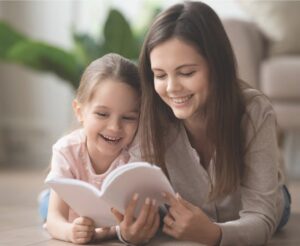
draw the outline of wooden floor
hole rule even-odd
[[[0,170],[0,246],[69,246],[73,244],[52,240],[49,236],[42,228],[42,224],[39,218],[37,207],[37,195],[43,188],[44,173],[36,170],[30,171],[8,171]],[[292,207],[292,216],[289,223],[285,229],[275,235],[269,243],[270,246],[300,246],[300,181],[294,181],[289,184],[292,195],[293,202]],[[176,242],[164,237],[154,240],[150,245],[178,246],[189,245],[200,245],[193,243]],[[111,246],[122,245],[115,241],[109,241],[90,245],[107,245]]]

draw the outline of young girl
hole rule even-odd
[[[203,3],[186,1],[182,4],[174,5],[159,15],[150,28],[144,43],[140,56],[140,71],[142,82],[141,128],[142,154],[147,161],[159,164],[165,171],[178,194],[175,198],[169,194],[164,194],[170,206],[169,212],[164,219],[163,232],[177,239],[199,242],[208,245],[264,245],[274,232],[285,224],[289,218],[290,206],[289,194],[283,183],[282,169],[279,165],[275,114],[269,101],[261,92],[251,88],[237,78],[233,51],[220,20],[213,10]]]
[[[109,172],[118,166],[126,164],[130,159],[130,145],[136,133],[139,117],[140,88],[138,72],[136,66],[128,60],[116,54],[109,54],[89,64],[82,77],[73,106],[75,114],[82,127],[57,141],[54,145],[50,172],[47,179],[54,177],[62,177],[82,180],[92,184],[100,189],[102,182]],[[55,192],[51,190],[46,228],[54,238],[80,244],[88,243],[93,239],[101,239],[115,236],[116,232],[115,227],[109,228],[95,228],[93,221],[89,218],[79,217]],[[135,220],[132,216],[138,198],[135,194],[128,206],[124,217],[118,217],[122,233],[121,238],[134,243],[140,243],[152,237],[158,228],[160,219],[154,202],[147,198],[139,217]],[[150,222],[151,226],[143,227]]]

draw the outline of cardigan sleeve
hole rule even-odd
[[[239,213],[239,219],[222,223],[218,223],[221,228],[222,232],[221,246],[230,245],[262,245],[266,243],[275,231],[281,214],[278,213],[280,205],[280,193],[278,189],[280,189],[280,176],[277,139],[276,119],[275,114],[270,103],[264,96],[261,95],[254,98],[247,108],[247,112],[245,115],[242,123],[246,134],[246,150],[244,160],[245,167],[240,188],[242,208]]]

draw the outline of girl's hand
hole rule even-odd
[[[94,223],[93,220],[90,219],[85,217],[77,217],[70,225],[69,232],[68,230],[69,237],[69,241],[76,244],[85,244],[91,241],[93,238],[95,231]]]
[[[120,229],[122,238],[127,242],[133,244],[139,244],[148,242],[155,234],[159,227],[159,218],[158,209],[156,205],[156,201],[148,198],[146,199],[138,217],[135,220],[134,216],[134,212],[137,205],[138,198],[138,194],[135,194],[127,207],[124,215],[120,213],[120,212],[113,208],[112,211],[120,225]]]
[[[208,245],[218,245],[221,238],[221,230],[219,226],[213,223],[205,213],[198,207],[197,207],[185,200],[177,193],[175,197],[168,193],[164,193],[163,195],[167,202],[170,206],[168,214],[164,217],[164,221],[163,232],[177,239],[184,240],[193,241]]]

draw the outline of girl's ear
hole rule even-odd
[[[72,102],[72,105],[74,113],[77,119],[80,123],[83,123],[83,110],[81,105],[75,98]]]

